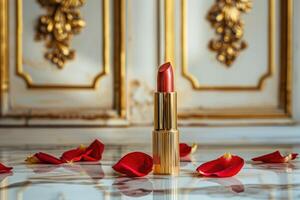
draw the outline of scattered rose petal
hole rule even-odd
[[[185,157],[191,154],[196,151],[197,147],[197,146],[198,145],[194,144],[191,146],[187,145],[189,144],[184,143],[180,143],[180,157]]]
[[[238,156],[232,155],[229,153],[227,153],[215,160],[210,161],[203,164],[199,166],[196,170],[202,175],[208,177],[230,177],[235,175],[240,171],[244,164],[244,160],[242,158]]]
[[[43,164],[56,164],[56,165],[64,163],[61,160],[49,154],[41,152],[40,152],[38,153],[37,153],[32,156],[28,157],[25,161],[29,164],[34,164],[38,163]]]
[[[101,160],[103,151],[104,151],[104,147],[105,147],[103,143],[102,143],[98,140],[97,139],[88,146],[90,147],[87,147],[85,154],[83,156],[83,160],[88,161],[97,161]]]
[[[101,160],[103,151],[104,151],[104,144],[100,142],[100,141],[96,139],[87,147],[80,145],[78,148],[69,150],[63,153],[61,157],[62,160],[66,162],[70,162],[89,161],[97,161]]]
[[[62,164],[63,162],[59,159],[49,154],[41,152],[40,152],[36,154],[35,155],[40,162],[44,164],[44,163],[47,164]]]
[[[152,157],[142,152],[133,152],[126,155],[119,160],[112,168],[116,171],[122,174],[126,175],[130,177],[142,177],[146,175],[152,171],[153,164],[153,160]]]
[[[35,164],[40,163],[40,160],[34,155],[30,155],[32,156],[28,156],[25,160],[26,163],[31,164]]]
[[[0,174],[3,173],[8,173],[12,171],[10,170],[14,169],[12,167],[8,167],[4,165],[1,163],[0,164]]]
[[[86,149],[87,148],[83,145],[80,145],[78,148],[69,150],[64,152],[61,157],[61,159],[65,161],[66,162],[77,162],[81,160],[82,159],[82,155],[85,153]]]
[[[298,154],[296,153],[292,153],[286,156],[282,156],[280,152],[279,151],[275,151],[275,152],[268,154],[263,155],[258,157],[252,158],[253,161],[260,161],[266,163],[286,163],[297,158]]]

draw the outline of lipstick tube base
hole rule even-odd
[[[153,131],[153,160],[154,168],[153,173],[157,175],[175,175],[175,176],[179,174],[179,167],[180,163],[179,156],[179,132],[176,130],[157,130]]]

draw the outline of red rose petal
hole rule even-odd
[[[292,153],[286,156],[282,156],[280,152],[278,151],[276,151],[274,152],[257,157],[251,159],[254,161],[260,161],[266,163],[286,163],[297,158],[298,154],[296,153]]]
[[[153,164],[153,160],[152,157],[142,152],[133,152],[126,155],[119,160],[112,168],[116,171],[122,174],[126,175],[130,177],[142,177],[148,174],[152,171]]]
[[[195,144],[194,144],[191,146],[187,145],[189,144],[183,143],[178,144],[181,146],[179,146],[180,148],[180,157],[185,157],[191,154],[197,149],[197,145]]]
[[[12,167],[8,167],[4,165],[1,163],[0,164],[0,173],[8,173],[12,171],[10,170],[14,169]]]
[[[224,154],[224,155],[215,160],[210,161],[205,163],[201,165],[196,169],[201,175],[209,177],[230,177],[235,175],[240,171],[244,164],[244,161],[241,157],[229,154]]]
[[[62,164],[63,162],[59,159],[49,154],[41,152],[37,153],[34,156],[38,159],[41,164]]]
[[[103,151],[104,151],[104,144],[100,142],[100,141],[96,139],[97,140],[95,140],[90,144],[85,153],[83,156],[83,159],[86,161],[97,161],[101,160]]]
[[[62,154],[61,159],[67,162],[71,162],[88,161],[97,161],[101,160],[103,151],[104,151],[104,144],[100,142],[100,141],[96,139],[86,148],[82,146],[82,145],[75,149],[72,149],[67,151]]]
[[[291,156],[291,160],[293,160],[297,158],[299,154],[297,153],[292,153]]]
[[[81,146],[77,147],[79,148],[69,150],[64,152],[61,157],[61,161],[62,160],[66,162],[77,162],[81,160],[82,158],[82,156],[86,150],[86,148],[81,145]]]
[[[184,157],[190,154],[192,150],[192,147],[188,145],[185,143],[180,143],[180,157]]]

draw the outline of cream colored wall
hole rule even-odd
[[[42,114],[58,111],[65,118],[70,117],[74,119],[24,119],[0,120],[1,124],[15,123],[32,125],[41,124],[58,124],[115,125],[122,125],[131,124],[148,125],[152,123],[153,117],[153,103],[152,94],[155,89],[155,79],[157,66],[164,62],[164,34],[165,20],[164,5],[163,1],[143,0],[126,0],[126,7],[126,79],[127,119],[120,119],[115,112],[113,88],[114,88],[113,77],[114,70],[112,52],[113,33],[112,22],[110,20],[111,37],[110,56],[110,73],[101,80],[97,89],[93,90],[34,90],[26,88],[25,82],[15,74],[15,62],[16,58],[14,46],[15,40],[15,14],[14,1],[9,1],[10,5],[10,85],[7,108],[12,109],[14,113],[22,111],[27,114],[32,114],[33,110],[39,110]],[[254,0],[255,5],[252,11],[247,15],[242,15],[246,22],[245,31],[245,38],[249,43],[249,48],[242,52],[236,63],[229,70],[215,60],[215,53],[206,49],[209,38],[214,37],[214,32],[204,18],[208,8],[213,4],[213,0],[206,1],[188,0],[188,14],[190,19],[188,23],[189,49],[189,69],[195,76],[197,80],[204,80],[205,84],[226,85],[231,84],[239,86],[256,83],[261,73],[267,69],[267,44],[266,40],[267,30],[267,15],[265,11],[268,7],[267,0]],[[205,116],[207,109],[226,109],[213,111],[219,114],[228,114],[241,109],[264,113],[259,109],[272,109],[278,105],[278,93],[277,86],[279,82],[279,48],[275,49],[276,65],[274,75],[267,80],[264,88],[260,91],[231,92],[225,91],[197,91],[193,89],[191,83],[181,75],[181,53],[182,47],[180,43],[180,0],[175,0],[175,53],[176,81],[179,94],[178,105],[180,115],[188,116],[188,120],[179,120],[183,124],[189,125],[216,124],[283,123],[290,123],[289,119],[254,119],[207,120]],[[101,8],[98,1],[94,1],[82,9],[83,17],[88,20],[87,26],[82,33],[74,37],[74,45],[76,49],[84,47],[78,51],[78,56],[75,61],[70,61],[63,70],[59,70],[54,66],[43,60],[44,42],[36,43],[33,39],[35,18],[46,10],[40,10],[37,5],[28,4],[29,1],[23,0],[25,17],[24,23],[23,60],[24,69],[32,74],[34,82],[46,83],[50,82],[71,84],[78,83],[82,84],[88,83],[103,66],[101,41],[95,42],[97,33],[101,39],[101,12],[94,13]],[[300,91],[300,83],[299,78],[300,72],[299,43],[300,27],[297,22],[299,13],[296,8],[300,5],[299,1],[295,0],[294,57],[294,71],[293,108],[295,119],[300,120]],[[113,117],[108,119],[93,119],[94,117],[103,113]],[[77,119],[83,113],[94,120]],[[200,118],[189,117],[195,114],[204,113]],[[255,31],[257,22],[262,29]],[[257,44],[261,53],[255,52]],[[206,8],[201,13],[197,10],[202,8]],[[198,17],[201,24],[197,27]],[[264,18],[258,21],[254,18]],[[275,38],[278,43],[278,34]],[[95,8],[94,12],[88,11]]]

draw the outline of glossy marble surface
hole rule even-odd
[[[232,199],[300,199],[300,160],[287,164],[254,164],[250,162],[250,158],[279,149],[284,153],[293,152],[300,152],[300,146],[296,145],[268,146],[250,146],[245,145],[241,146],[235,145],[228,146],[212,145],[202,145],[200,144],[197,151],[191,158],[192,162],[181,162],[181,171],[180,176],[176,177],[162,176],[155,176],[151,174],[143,178],[132,178],[120,177],[114,173],[111,167],[122,155],[132,151],[143,151],[150,154],[150,145],[107,145],[104,154],[101,164],[97,163],[65,164],[60,166],[46,165],[26,165],[23,160],[29,155],[39,151],[47,152],[58,156],[65,150],[70,148],[70,146],[30,146],[4,147],[0,148],[0,161],[10,166],[14,166],[14,172],[11,174],[0,175],[1,186],[0,195],[0,200],[24,200],[41,199],[45,200],[94,199],[100,200],[123,199],[155,199],[159,200],[212,199],[225,199],[230,197]],[[229,152],[239,155],[247,160],[246,164],[242,170],[237,176],[230,178],[203,178],[198,176],[194,172],[197,166],[204,162],[215,158],[225,153],[223,152]]]

